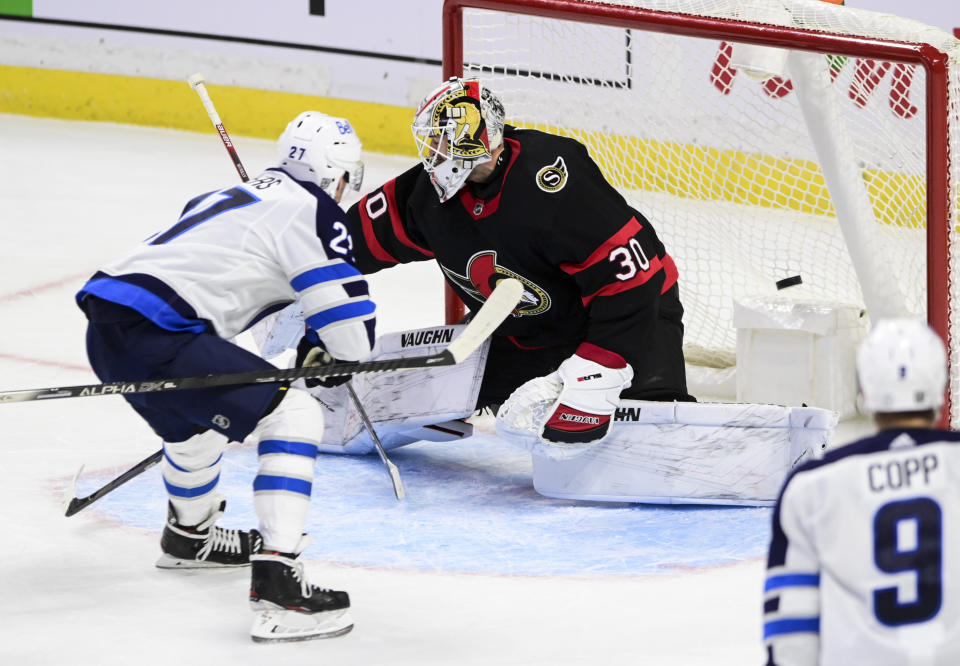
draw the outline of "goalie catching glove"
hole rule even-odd
[[[633,370],[620,355],[587,342],[580,344],[575,354],[563,362],[555,373],[562,383],[562,389],[544,426],[541,435],[545,440],[562,443],[586,443],[600,440],[608,433],[612,416],[618,405],[621,391],[632,382]]]
[[[328,365],[337,361],[326,349],[314,330],[308,330],[298,344],[295,365],[299,367],[308,367]],[[351,375],[337,375],[339,376],[305,378],[305,383],[308,388],[314,388],[320,386],[326,388],[331,388],[342,385],[351,379]]]

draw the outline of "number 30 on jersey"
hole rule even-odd
[[[615,248],[608,254],[608,260],[614,263],[618,263],[622,270],[614,275],[616,278],[622,281],[627,281],[634,277],[638,272],[647,271],[650,267],[650,260],[646,255],[639,241],[635,238],[631,238],[626,245],[622,245]]]

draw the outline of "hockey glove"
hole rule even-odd
[[[308,367],[326,365],[333,363],[337,360],[326,350],[316,333],[309,331],[300,341],[297,347],[296,367]],[[342,385],[351,379],[351,375],[337,375],[339,376],[305,378],[305,384],[309,389],[318,387],[331,388]]]
[[[545,440],[563,443],[586,443],[600,440],[607,434],[613,414],[618,405],[621,391],[632,382],[633,370],[620,355],[589,343],[582,343],[574,354],[560,365],[556,374],[564,385],[540,434]]]

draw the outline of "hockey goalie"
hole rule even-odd
[[[572,497],[674,501],[772,502],[790,461],[804,457],[811,438],[824,438],[831,425],[828,413],[755,406],[698,405],[687,389],[682,343],[684,330],[679,271],[651,220],[625,201],[581,142],[570,138],[506,125],[504,103],[493,89],[480,79],[453,77],[426,94],[414,115],[411,128],[420,162],[366,194],[346,211],[345,224],[356,269],[364,276],[410,262],[435,261],[450,288],[470,311],[477,312],[499,281],[512,277],[524,285],[522,302],[491,336],[486,360],[464,368],[462,374],[377,377],[355,388],[387,446],[397,446],[413,427],[464,418],[478,408],[502,408],[497,428],[501,437],[529,448],[535,457],[535,487],[544,494]],[[359,453],[363,435],[341,394],[323,393],[334,415],[324,436],[324,447]],[[609,469],[573,474],[590,457],[556,462],[574,452],[591,456],[608,450],[618,457]],[[407,332],[374,353],[404,353],[414,332]],[[569,470],[543,475],[544,464]],[[619,474],[626,469],[632,482],[624,485]],[[435,408],[432,400],[458,400]],[[322,353],[301,346],[302,356]],[[592,480],[588,485],[571,482],[573,477]],[[405,382],[401,391],[390,382]]]

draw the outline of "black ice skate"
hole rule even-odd
[[[251,547],[250,536],[247,532],[233,529],[225,529],[214,525],[223,514],[226,502],[222,499],[217,508],[208,518],[198,525],[191,527],[186,527],[179,524],[172,504],[168,504],[168,518],[160,540],[163,553],[156,563],[156,567],[170,569],[225,568],[245,566],[249,564]]]
[[[306,536],[302,539],[295,553],[281,553],[262,550],[262,540],[257,530],[251,530],[251,538],[258,544],[250,558],[252,566],[251,574],[250,605],[257,612],[251,632],[252,639],[257,642],[283,642],[335,637],[348,633],[353,628],[349,597],[346,592],[324,589],[311,584],[306,579],[302,563],[295,559],[308,543]]]

